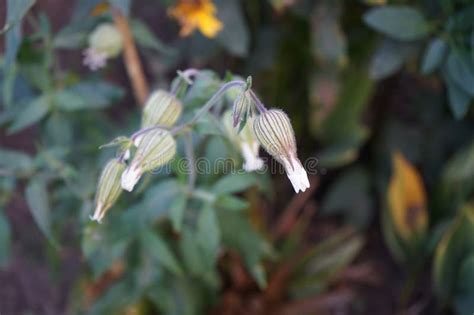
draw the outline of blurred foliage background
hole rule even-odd
[[[2,50],[0,74],[0,315],[35,314],[474,314],[474,117],[472,107],[474,92],[474,3],[470,0],[345,0],[152,0],[7,0],[0,3]],[[316,158],[309,191],[295,195],[284,175],[211,173],[197,177],[193,194],[186,196],[187,176],[171,165],[171,171],[147,176],[133,194],[123,194],[101,225],[91,221],[97,178],[113,151],[98,148],[117,136],[133,132],[140,125],[141,106],[149,91],[177,84],[176,70],[199,69],[193,83],[182,96],[184,121],[234,75],[253,76],[253,87],[267,106],[283,108],[293,122],[301,160]],[[241,164],[239,153],[212,122],[233,101],[225,98],[192,132],[195,154],[213,161],[227,156]],[[105,22],[116,27],[124,44],[106,58],[106,66],[94,71],[83,63],[94,30]],[[178,10],[186,5],[201,7],[195,15]],[[144,71],[142,78],[129,69],[138,61]],[[178,142],[178,156],[185,156],[185,143]],[[97,42],[105,45],[113,36],[109,34]],[[136,45],[138,56],[130,51]]]

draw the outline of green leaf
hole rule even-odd
[[[220,195],[217,199],[215,203],[215,207],[222,208],[226,210],[235,211],[241,211],[248,208],[249,206],[248,202],[245,200],[241,198],[230,195]]]
[[[36,0],[7,0],[7,9],[6,24],[0,32],[0,34],[7,32],[5,38],[5,57],[4,66],[8,69],[16,59],[20,44],[21,44],[22,38],[21,21],[26,14],[29,10],[34,4]]]
[[[11,242],[10,227],[8,222],[7,219],[1,211],[0,213],[0,267],[5,267],[8,262],[10,255]]]
[[[142,210],[146,212],[145,214],[148,219],[151,220],[157,219],[167,215],[170,208],[173,203],[175,199],[181,198],[179,195],[182,190],[182,186],[175,178],[163,180],[148,189],[145,194],[144,199]]]
[[[220,178],[213,186],[212,191],[216,194],[230,194],[242,192],[258,183],[258,179],[256,175],[252,173],[236,173],[230,174]]]
[[[446,54],[448,50],[447,43],[443,39],[435,37],[437,38],[432,39],[426,49],[424,56],[423,55],[421,70],[423,74],[429,74],[436,70],[442,63]]]
[[[224,27],[218,34],[216,39],[225,49],[236,56],[243,57],[247,55],[249,50],[250,38],[248,29],[243,14],[240,1],[236,0],[228,0],[222,1],[223,0],[215,2],[218,8],[218,18],[222,21],[224,21]]]
[[[364,20],[366,24],[377,31],[395,39],[406,41],[409,41],[421,39],[425,37],[429,34],[431,27],[429,23],[422,14],[421,12],[414,8],[408,6],[396,5],[387,5],[389,6],[377,7],[372,9],[364,15]]]
[[[128,246],[132,239],[126,230],[130,226],[126,225],[121,225],[119,221],[112,216],[107,216],[107,221],[100,225],[92,221],[88,221],[86,226],[83,231],[81,246],[82,252],[88,263],[92,269],[94,278],[97,279],[105,272],[112,267],[114,262],[122,260]]]
[[[50,109],[50,105],[48,101],[46,96],[40,96],[31,101],[17,116],[13,121],[11,125],[8,130],[8,133],[12,134],[22,130],[38,122],[47,115]]]
[[[358,167],[354,167],[340,175],[330,186],[321,203],[321,214],[326,215],[341,215],[348,223],[360,228],[365,228],[370,222],[373,203],[369,191],[369,176],[365,169]]]
[[[447,84],[448,96],[449,106],[453,114],[456,119],[461,119],[467,114],[469,107],[471,97],[464,89],[460,88],[458,84],[451,79],[447,79],[447,81],[445,76],[445,79]]]
[[[387,39],[382,41],[375,53],[371,61],[369,71],[371,78],[378,80],[383,79],[393,74],[402,68],[402,67],[409,58],[414,56],[418,48],[411,43],[405,43]]]
[[[217,214],[221,231],[222,242],[225,246],[237,251],[243,258],[247,267],[255,278],[262,278],[258,281],[262,284],[265,283],[264,279],[265,275],[258,267],[264,257],[268,256],[271,252],[271,247],[255,230],[250,224],[249,220],[240,213],[224,211],[219,211]]]
[[[28,155],[24,153],[17,151],[5,149],[0,149],[0,168],[5,168],[12,172],[17,172],[28,171],[32,170],[34,166],[34,162],[32,158]]]
[[[454,304],[457,314],[462,314],[471,315],[474,309],[474,253],[473,253],[463,261],[457,278],[458,282],[454,298]]]
[[[60,30],[55,36],[53,40],[53,44],[55,48],[66,49],[80,49],[86,46],[87,42],[87,37],[97,22],[93,19],[83,19],[78,22],[72,22]]]
[[[296,272],[290,283],[290,291],[293,296],[302,297],[313,294],[319,291],[322,287],[327,286],[334,276],[353,261],[364,245],[364,239],[358,235],[351,235],[345,232],[339,232],[331,236],[319,244],[310,249],[297,267]]]
[[[168,246],[164,240],[155,233],[148,229],[144,229],[141,234],[141,242],[143,247],[150,253],[150,255],[167,269],[172,272],[176,275],[181,276],[183,273],[182,269],[179,263],[174,254]]]
[[[220,244],[220,231],[215,213],[215,209],[209,206],[205,206],[201,211],[198,218],[197,223],[197,228],[196,237],[202,251],[201,254],[209,266],[213,266],[218,253],[219,248]]]
[[[124,93],[123,89],[115,85],[102,81],[97,82],[85,81],[58,92],[54,96],[54,100],[58,107],[67,111],[71,111],[85,109],[102,109],[107,107],[118,101],[123,97]]]
[[[176,52],[175,50],[165,44],[155,36],[145,23],[134,18],[131,22],[131,29],[134,37],[137,43],[142,46],[146,48],[150,48],[156,50],[157,52],[169,55],[175,54]]]
[[[462,262],[468,257],[474,253],[474,209],[470,206],[464,206],[459,212],[456,220],[451,227],[445,234],[436,249],[434,260],[433,272],[434,286],[437,293],[445,300],[452,298],[456,291],[459,279],[456,275],[459,274]]]
[[[27,203],[30,209],[32,215],[37,225],[42,232],[48,239],[51,243],[55,244],[51,229],[51,222],[50,205],[48,197],[49,195],[45,183],[42,179],[37,177],[31,180],[27,186],[25,191],[25,195]]]
[[[448,55],[447,66],[448,72],[451,79],[461,88],[467,93],[472,96],[474,96],[474,63],[469,55],[453,51]]]
[[[183,220],[186,208],[187,199],[183,197],[179,197],[174,200],[170,207],[170,209],[169,214],[173,229],[178,232],[181,232],[182,227],[183,223]]]

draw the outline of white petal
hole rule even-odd
[[[128,191],[131,192],[141,177],[142,173],[141,169],[135,165],[133,164],[128,167],[125,170],[122,174],[121,179],[121,185],[123,189]]]
[[[130,157],[130,151],[131,150],[127,149],[124,154],[123,159],[125,161],[127,161]]]
[[[141,139],[142,141],[144,135],[146,134],[144,133],[142,134],[141,134],[136,137],[135,138],[133,141],[133,142],[136,148],[137,147],[138,147],[141,142]]]
[[[262,168],[264,164],[263,160],[258,156],[258,143],[257,145],[256,151],[254,146],[251,147],[248,143],[245,142],[241,143],[241,149],[242,157],[243,155],[245,161],[243,165],[244,170],[248,172],[254,171],[258,170]]]
[[[304,192],[308,188],[310,187],[309,179],[305,170],[298,159],[294,157],[291,157],[291,163],[286,159],[283,160],[284,164],[287,174],[287,176],[290,180],[296,193],[300,191]]]
[[[83,55],[84,55],[83,64],[89,67],[90,70],[95,71],[101,68],[105,67],[107,60],[107,55],[92,48],[87,48],[89,49],[84,50]]]
[[[93,216],[90,216],[90,219],[99,222],[97,223],[101,223],[101,221],[105,213],[103,206],[103,205],[100,201],[97,205],[95,210]]]

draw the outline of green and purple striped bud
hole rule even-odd
[[[142,122],[142,128],[146,128],[155,126],[172,127],[176,122],[180,116],[182,111],[182,104],[180,100],[174,95],[166,91],[162,90],[157,90],[150,95],[146,103],[143,111]]]
[[[98,186],[96,193],[95,202],[95,210],[93,216],[90,218],[100,223],[105,214],[115,203],[119,197],[122,191],[121,184],[121,176],[125,169],[126,165],[122,162],[116,159],[112,159],[107,163],[102,172],[99,179]]]
[[[232,121],[233,127],[237,127],[240,124],[246,123],[247,119],[251,114],[251,110],[253,105],[251,96],[249,91],[243,91],[237,95],[233,104],[232,117]]]
[[[290,121],[288,117],[283,111],[275,109],[271,109],[263,112],[255,118],[253,125],[254,132],[257,139],[265,150],[284,166],[287,175],[291,182],[296,193],[300,191],[304,192],[310,186],[307,174],[305,170],[297,156],[296,142],[293,129]]]
[[[123,173],[121,179],[121,184],[122,188],[128,191],[132,191],[134,187],[144,173],[155,169],[166,164],[173,158],[176,153],[176,142],[170,132],[162,129],[154,129],[149,131],[148,131],[139,137],[139,141],[135,141],[137,148],[136,152],[130,164]]]

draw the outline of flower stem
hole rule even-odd
[[[203,106],[195,115],[191,120],[173,129],[171,132],[175,134],[184,129],[192,127],[198,120],[216,104],[218,99],[224,94],[224,92],[230,88],[240,86],[244,87],[246,84],[246,82],[240,80],[231,81],[223,84],[220,88]]]
[[[253,91],[253,90],[250,89],[249,91],[252,98],[255,103],[255,104],[257,108],[260,113],[263,113],[267,111],[266,107],[264,105]]]

